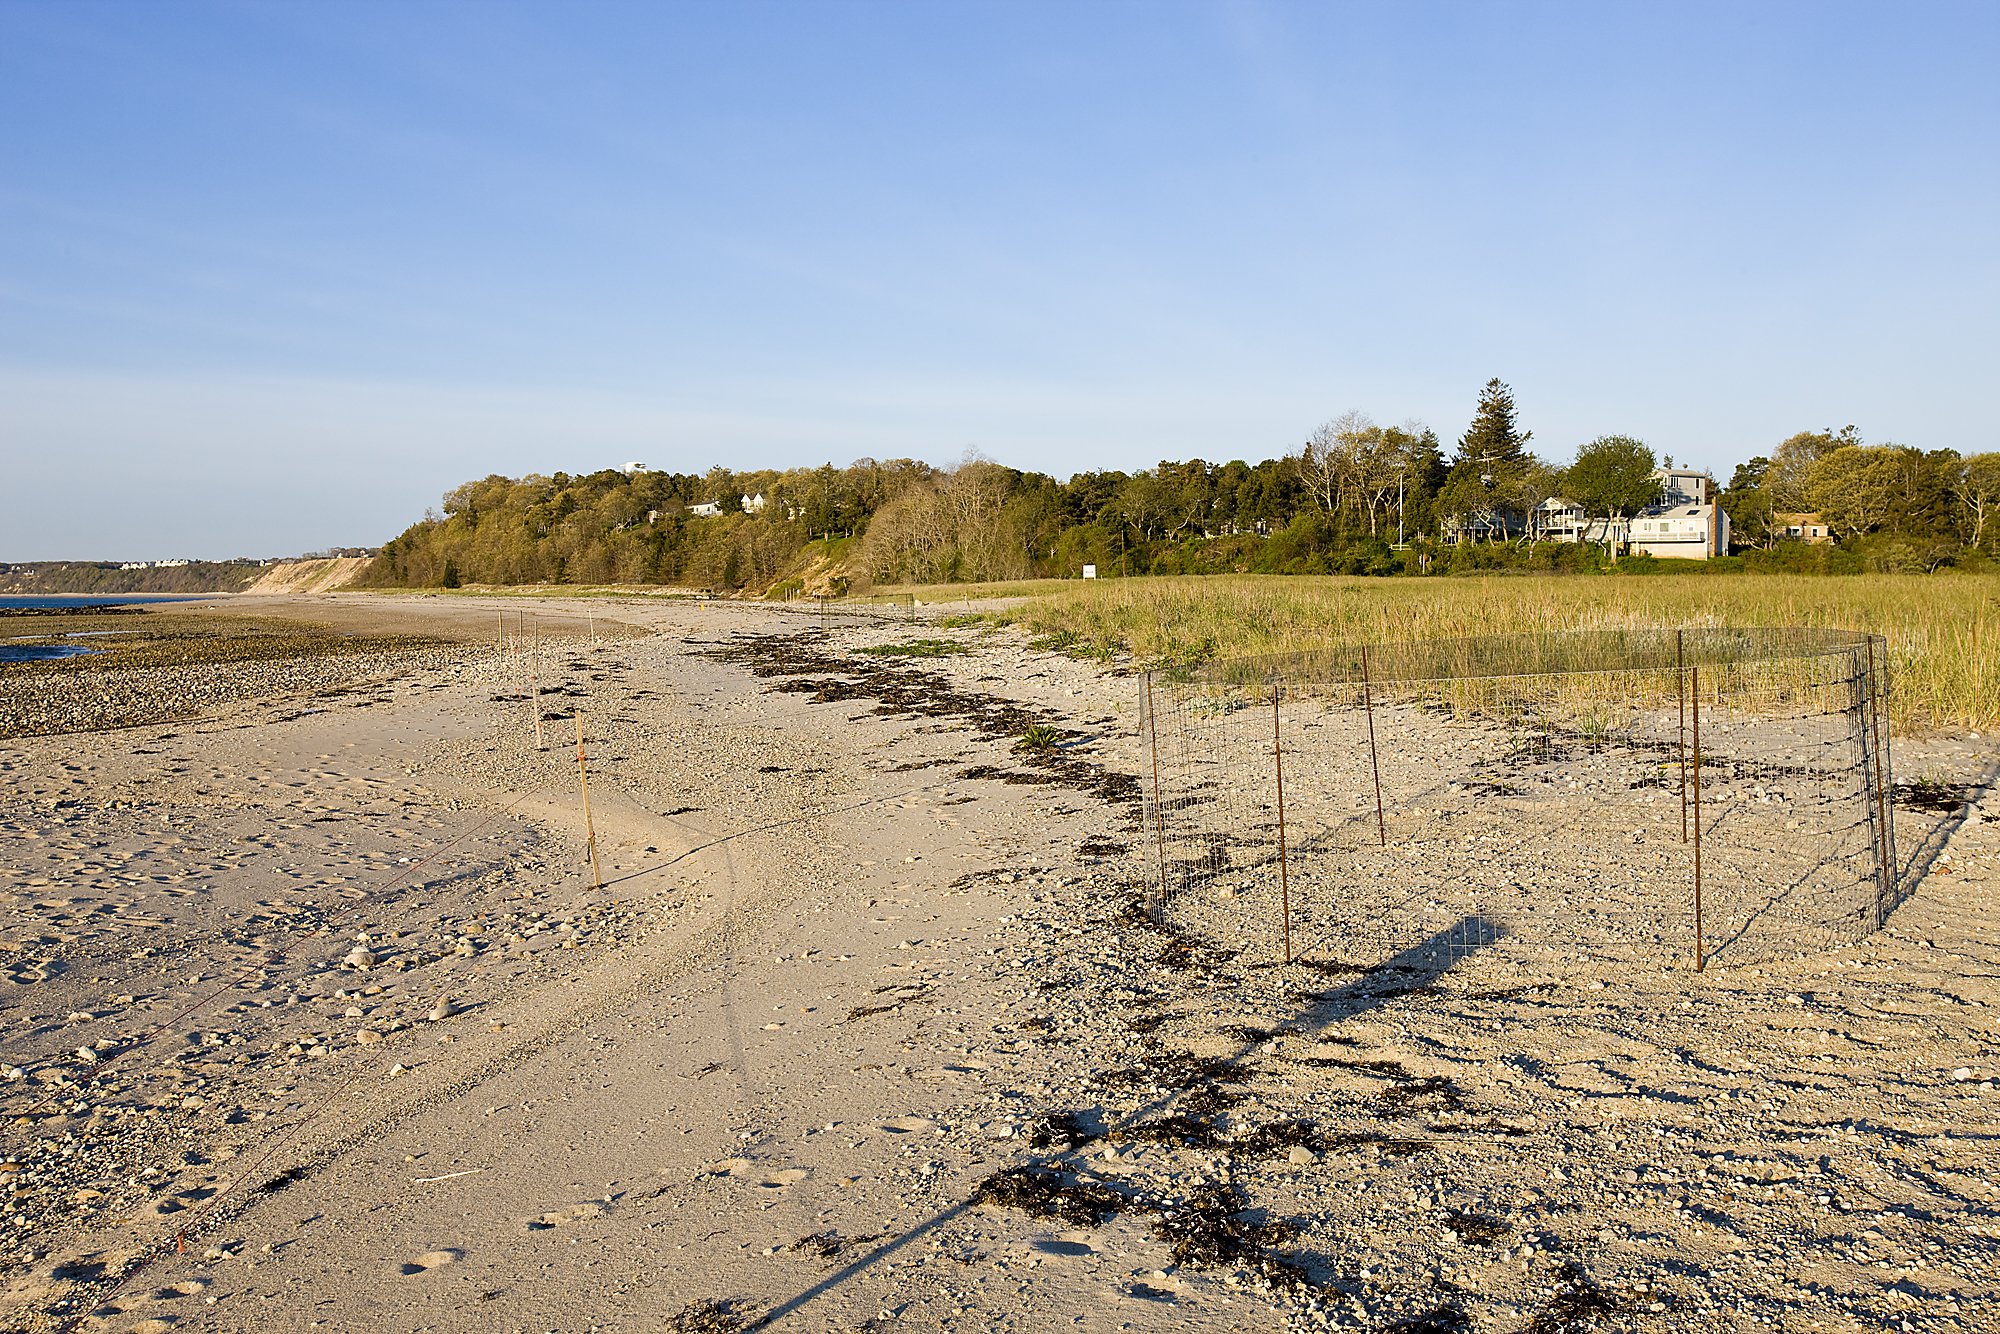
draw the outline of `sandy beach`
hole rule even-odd
[[[1898,739],[1897,770],[1969,785],[1957,810],[1897,812],[1916,892],[1859,945],[1698,974],[1676,967],[1475,955],[1423,974],[1406,958],[1282,963],[1259,896],[1186,903],[1159,926],[1143,916],[1136,678],[980,624],[720,602],[336,595],[238,598],[173,613],[194,623],[316,625],[320,640],[233,660],[0,671],[0,1186],[0,1327],[28,1330],[1317,1330],[1442,1331],[2000,1330],[2000,864],[1990,738]],[[1016,745],[1037,725],[1063,738],[1046,751]]]

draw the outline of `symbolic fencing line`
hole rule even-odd
[[[1148,672],[1139,703],[1151,770],[1146,802],[1148,903],[1155,916],[1219,912],[1215,900],[1276,890],[1274,942],[1290,960],[1300,930],[1308,951],[1391,949],[1433,933],[1440,918],[1481,924],[1462,945],[1616,958],[1736,963],[1852,941],[1879,927],[1899,900],[1885,716],[1887,651],[1879,636],[1823,629],[1691,629],[1524,635],[1350,646]]]

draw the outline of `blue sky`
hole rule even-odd
[[[0,559],[264,555],[385,540],[458,482],[492,472],[583,471],[635,459],[678,471],[981,453],[1047,472],[1281,455],[1344,409],[1426,422],[1453,443],[1489,375],[1509,381],[1537,451],[1560,462],[1591,436],[1618,431],[1720,472],[1797,430],[1856,422],[1867,438],[1973,451],[2000,447],[1986,393],[2000,328],[1994,221],[2000,201],[2000,5],[901,3],[106,3],[0,2]]]

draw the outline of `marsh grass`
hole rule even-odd
[[[902,600],[913,596],[926,607],[1010,598],[1035,597],[1093,586],[1096,581],[1087,582],[1071,579],[1042,579],[981,583],[956,583],[925,585],[880,585],[856,600]]]
[[[1231,576],[1069,582],[995,616],[1082,657],[1124,653],[1146,666],[1211,658],[1297,652],[1325,645],[1526,632],[1704,626],[1813,626],[1873,631],[1887,636],[1891,658],[1891,714],[1899,730],[2000,727],[2000,580],[1988,575],[1830,576],[1668,576],[1644,578],[1549,578],[1515,577],[1389,580],[1339,577]]]
[[[860,647],[855,652],[866,655],[892,657],[941,657],[970,652],[970,647],[954,641],[932,638]]]

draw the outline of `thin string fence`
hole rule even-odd
[[[1153,670],[1142,682],[1140,738],[1145,757],[1148,904],[1155,917],[1235,915],[1258,951],[1330,964],[1383,957],[1435,936],[1442,950],[1705,967],[1814,951],[1856,941],[1879,927],[1906,892],[1897,880],[1887,733],[1888,652],[1881,636],[1827,629],[1699,629],[1553,633],[1359,645]]]

